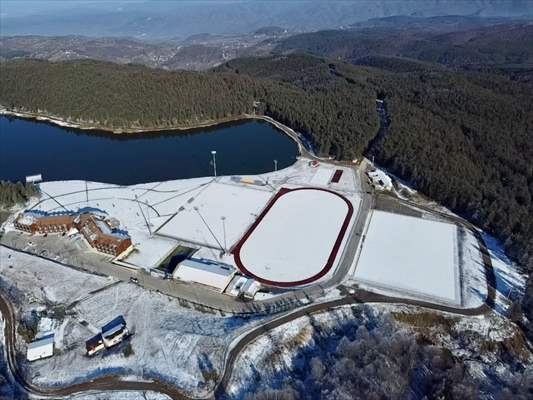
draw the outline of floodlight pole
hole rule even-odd
[[[223,228],[224,240],[224,251],[226,254],[227,250],[227,246],[226,231],[225,223],[226,217],[224,216],[221,217],[222,221]]]
[[[216,162],[216,152],[217,151],[213,150],[211,152],[213,160],[214,177],[217,177]]]

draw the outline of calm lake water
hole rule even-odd
[[[60,127],[46,123],[1,116],[0,121],[0,180],[24,180],[25,176],[40,173],[45,181],[79,179],[125,185],[148,182],[197,177],[212,175],[211,150],[216,150],[217,175],[258,174],[274,170],[274,159],[278,160],[278,168],[284,168],[294,163],[298,154],[297,145],[287,136],[266,122],[254,120],[243,121],[190,131],[172,131],[117,135],[103,132],[92,132]]]

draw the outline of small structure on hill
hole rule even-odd
[[[123,316],[119,315],[111,321],[106,324],[101,328],[101,332],[86,341],[86,355],[91,356],[99,352],[104,349],[112,347],[120,343],[129,335],[129,331],[127,328],[126,322]]]
[[[368,176],[371,184],[375,187],[378,188],[388,190],[392,189],[392,180],[387,174],[380,170],[375,170],[367,173]]]
[[[30,343],[27,349],[27,359],[29,362],[45,358],[52,357],[54,352],[54,333],[49,333],[37,339]]]
[[[91,356],[104,349],[105,347],[101,333],[98,333],[97,335],[93,337],[86,341],[86,352],[88,356]]]

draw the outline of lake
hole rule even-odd
[[[61,127],[44,122],[0,116],[0,180],[24,180],[27,175],[42,173],[44,181],[77,179],[126,185],[149,182],[200,177],[213,174],[211,150],[216,150],[216,163],[218,175],[260,174],[274,170],[274,159],[280,169],[294,163],[298,154],[297,144],[286,135],[267,122],[259,120],[247,120],[187,131],[169,131],[128,134],[115,134],[98,131],[84,131],[77,129]]]

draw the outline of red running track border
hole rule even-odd
[[[232,252],[236,263],[238,267],[243,273],[252,277],[258,281],[267,285],[282,287],[290,287],[304,285],[315,281],[326,275],[331,269],[345,234],[347,230],[354,211],[352,203],[345,197],[338,193],[327,189],[319,188],[306,187],[293,189],[281,188],[271,200],[259,216],[234,248]],[[328,259],[325,265],[320,272],[309,278],[300,281],[280,282],[267,280],[255,275],[248,270],[241,260],[240,253],[242,247],[279,198],[288,193],[302,190],[315,190],[327,192],[339,197],[344,200],[348,207],[348,211]]]

